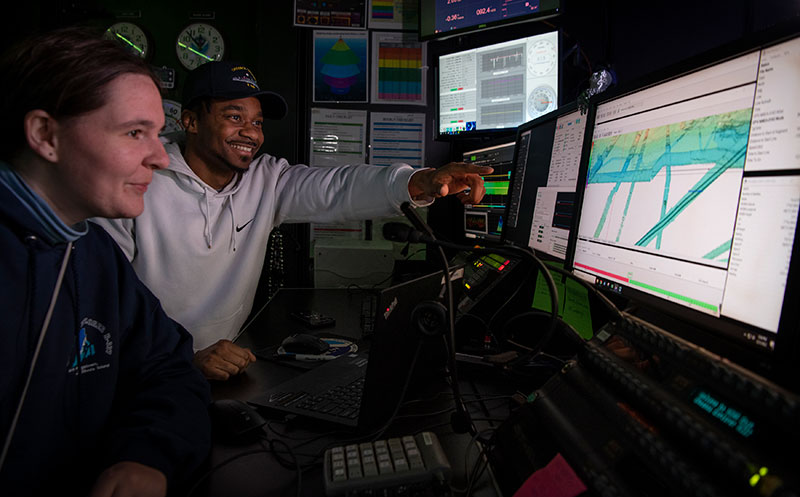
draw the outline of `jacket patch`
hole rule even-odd
[[[84,318],[81,322],[78,340],[79,349],[74,356],[69,365],[68,373],[77,373],[80,366],[80,374],[85,374],[101,370],[110,367],[110,359],[113,354],[113,341],[110,332],[106,332],[106,327],[97,321],[89,318]]]

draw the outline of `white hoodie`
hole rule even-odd
[[[310,167],[303,165],[291,165],[285,160],[263,154],[251,164],[249,170],[218,192],[203,182],[187,165],[177,143],[167,143],[165,147],[170,158],[169,168],[156,172],[144,198],[145,206],[143,213],[135,219],[92,219],[111,234],[131,262],[138,275],[160,300],[168,315],[180,323],[193,335],[195,351],[205,348],[222,339],[233,339],[250,312],[264,261],[269,236],[273,227],[282,223],[315,222],[336,222],[398,215],[401,202],[410,201],[408,182],[415,169],[402,163],[386,167],[364,165],[333,167]]]

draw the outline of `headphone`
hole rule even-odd
[[[412,312],[410,321],[413,328],[420,332],[423,338],[437,337],[446,331],[448,319],[447,314],[447,308],[440,302],[427,300],[429,301],[423,301],[416,305]]]

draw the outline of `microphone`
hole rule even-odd
[[[447,351],[447,359],[450,376],[450,385],[453,392],[455,409],[451,416],[451,426],[456,433],[476,433],[469,414],[464,405],[461,395],[457,370],[455,346],[455,328],[453,294],[449,265],[441,244],[437,240],[432,230],[416,212],[409,202],[402,202],[401,210],[416,230],[402,223],[391,222],[384,225],[383,232],[384,236],[387,240],[404,242],[421,242],[436,246],[442,266],[446,289],[448,332],[444,340]]]

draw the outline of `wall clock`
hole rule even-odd
[[[223,38],[219,31],[214,27],[205,23],[195,23],[188,26],[181,31],[176,42],[176,51],[179,62],[187,69],[191,70],[206,62],[220,60],[224,57],[225,46]]]
[[[103,37],[114,41],[118,43],[124,48],[131,53],[145,59],[150,55],[150,43],[148,37],[142,28],[135,24],[130,22],[117,22],[109,27],[105,32]]]

